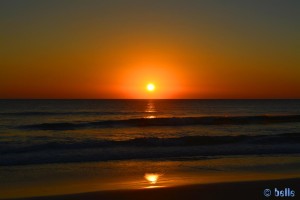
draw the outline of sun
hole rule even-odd
[[[155,85],[151,83],[150,83],[148,84],[147,85],[147,90],[151,92],[155,90]]]

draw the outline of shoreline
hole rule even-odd
[[[227,199],[235,200],[236,199],[250,200],[255,199],[274,199],[274,191],[276,187],[279,190],[284,190],[285,188],[289,188],[295,191],[296,196],[300,196],[300,190],[299,186],[300,182],[300,176],[299,178],[256,181],[229,182],[223,183],[215,183],[199,184],[179,186],[161,188],[143,189],[119,190],[102,191],[83,193],[62,195],[21,198],[15,198],[10,200],[85,200],[108,199],[129,199],[133,200],[137,199],[141,199],[145,200],[150,199],[186,199],[184,200],[193,199],[204,199],[208,200]],[[264,197],[264,189],[271,189],[272,193],[270,197]],[[286,199],[283,197],[276,197],[282,199]],[[294,199],[290,197],[285,197],[289,199]]]
[[[157,195],[158,199],[160,193],[172,192],[163,196],[178,192],[186,192],[181,188],[190,187],[193,194],[195,190],[201,189],[207,184],[208,190],[213,191],[211,188],[223,188],[233,184],[238,188],[239,183],[247,183],[254,182],[261,183],[262,180],[291,180],[296,178],[300,179],[299,169],[300,165],[299,155],[288,156],[284,155],[278,155],[274,157],[252,156],[222,157],[208,160],[166,161],[126,161],[79,163],[67,164],[55,164],[27,166],[3,167],[0,173],[1,180],[0,199],[26,199],[30,200],[35,198],[43,200],[65,199],[81,199],[76,196],[89,195],[93,194],[101,197],[82,197],[82,199],[110,199],[120,199],[114,195],[121,194],[126,196],[130,196],[126,199],[140,199],[134,195],[142,191],[147,195]],[[247,193],[247,190],[255,191],[251,185],[247,188],[242,188],[238,189]],[[148,179],[146,175],[158,175],[154,183],[152,178]],[[194,194],[198,196],[204,195],[208,191],[204,190],[202,193]],[[291,187],[291,183],[285,183],[284,187]],[[221,189],[218,193],[224,193]],[[269,184],[264,185],[265,189]],[[231,197],[235,194],[232,192]],[[224,185],[220,187],[217,185]]]

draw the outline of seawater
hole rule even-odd
[[[299,177],[300,161],[300,100],[294,100],[0,100],[0,198],[26,197],[106,190],[168,187],[177,185],[235,181],[293,178]],[[144,177],[148,174],[153,174],[160,178],[153,183],[149,183]]]
[[[170,159],[174,157],[249,154],[254,155],[288,153],[298,153],[299,149],[295,146],[295,141],[299,141],[300,123],[300,100],[0,100],[0,152],[1,156],[0,165],[14,165],[100,161],[138,159]],[[218,145],[222,145],[227,148],[218,149]]]

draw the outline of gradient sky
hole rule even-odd
[[[0,8],[0,98],[201,98],[300,98],[300,0],[227,0],[118,0],[43,0],[1,0]],[[156,91],[149,93],[145,88],[150,81],[156,85]]]

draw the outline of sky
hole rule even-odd
[[[282,98],[300,98],[300,1],[296,0],[227,0],[103,0],[99,1],[93,0],[1,0],[0,8],[0,98],[59,98],[84,99],[88,98],[123,99],[133,98],[220,99],[249,99]],[[155,84],[155,90],[150,92],[145,89],[148,83]]]

